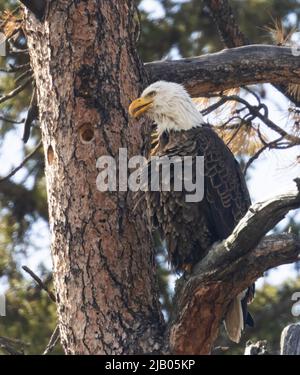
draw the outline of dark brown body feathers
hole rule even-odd
[[[146,196],[149,218],[152,227],[158,229],[162,238],[166,241],[170,262],[176,271],[185,270],[203,258],[213,243],[229,236],[238,222],[246,213],[251,203],[245,181],[238,164],[230,150],[212,129],[208,126],[203,126],[184,131],[175,131],[165,132],[160,136],[158,144],[155,149],[154,156],[204,156],[204,197],[201,202],[193,203],[186,202],[186,194],[191,192],[172,190],[172,181],[173,177],[171,171],[171,191],[147,191]],[[150,167],[148,173],[150,177]]]

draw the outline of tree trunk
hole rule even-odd
[[[46,173],[52,243],[52,253],[61,340],[66,354],[122,354],[156,352],[161,350],[164,325],[158,299],[151,242],[141,210],[134,211],[132,194],[128,192],[112,192],[102,193],[96,189],[96,159],[103,155],[117,156],[120,147],[128,147],[128,155],[139,154],[144,145],[140,127],[128,125],[127,109],[131,100],[137,97],[144,77],[143,68],[136,53],[135,42],[134,2],[130,0],[100,1],[51,1],[44,22],[40,22],[30,13],[26,11],[26,29],[31,61],[37,86],[41,128],[46,159]]]

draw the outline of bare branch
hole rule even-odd
[[[11,99],[17,95],[25,89],[29,83],[33,81],[33,79],[31,75],[23,84],[19,86],[15,89],[11,91],[11,92],[4,96],[0,97],[0,104],[10,99]]]
[[[195,266],[191,276],[186,282],[182,277],[176,285],[175,303],[176,309],[172,317],[169,332],[171,352],[179,354],[208,354],[211,350],[228,305],[233,298],[244,289],[250,285],[267,270],[279,265],[293,262],[299,259],[300,249],[300,237],[292,234],[285,234],[269,236],[262,239],[264,235],[278,223],[289,211],[300,207],[300,195],[299,190],[292,193],[278,196],[266,202],[258,203],[251,207],[245,216],[236,227],[231,235],[225,240],[214,245],[206,257]]]
[[[4,116],[1,116],[0,114],[0,120],[6,122],[14,124],[23,124],[25,120],[26,119],[23,119],[19,121],[8,118]]]
[[[33,74],[33,73],[31,68],[30,68],[24,72],[14,80],[16,81],[14,82],[18,83],[22,81],[23,79],[28,77],[28,76]]]
[[[13,65],[11,64],[10,63],[9,68],[3,69],[5,68],[1,68],[0,71],[0,72],[9,73],[14,73],[30,67],[30,63],[25,63],[27,64],[17,65]]]
[[[34,150],[24,158],[24,160],[6,176],[2,178],[0,178],[0,183],[8,179],[9,179],[16,174],[19,170],[23,168],[26,163],[35,155],[41,146],[42,145],[42,141],[40,140],[38,144]]]
[[[38,285],[40,288],[47,292],[48,295],[53,302],[56,302],[56,299],[54,293],[50,290],[49,289],[41,279],[30,269],[26,266],[22,266],[23,270],[29,274],[34,280]]]
[[[202,115],[205,116],[206,116],[217,109],[223,105],[227,102],[227,99],[223,98],[220,99],[220,100],[208,107],[201,111]]]
[[[277,145],[280,140],[282,140],[282,137],[279,138],[269,143],[264,143],[263,147],[258,150],[252,157],[250,157],[245,166],[243,171],[244,175],[246,174],[249,168],[254,161],[258,159],[261,154],[266,150],[268,149],[277,148]]]
[[[242,98],[236,95],[230,95],[228,96],[220,94],[214,94],[205,96],[209,97],[218,97],[227,101],[236,101],[242,104],[247,108],[253,119],[256,117],[262,121],[272,130],[276,132],[283,138],[291,142],[295,145],[300,144],[300,138],[292,134],[287,133],[286,131],[269,119],[268,115],[268,111],[267,107],[263,104],[259,102],[259,105],[255,106],[250,104],[249,102]],[[260,111],[262,109],[266,110],[263,115]]]
[[[245,85],[261,83],[281,83],[286,82],[300,84],[300,58],[293,55],[290,48],[284,47],[265,45],[252,45],[222,51],[215,53],[198,57],[181,59],[172,61],[158,61],[145,64],[145,68],[148,74],[150,83],[160,80],[172,81],[183,84],[193,97],[202,96],[207,93],[211,93]]]

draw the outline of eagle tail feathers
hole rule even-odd
[[[226,331],[230,340],[236,343],[240,342],[242,332],[246,325],[253,327],[254,323],[253,319],[250,313],[248,312],[247,305],[252,302],[254,296],[255,290],[255,284],[253,284],[246,290],[241,293],[232,300],[230,304],[224,320],[224,323]]]
[[[227,312],[224,321],[225,328],[228,336],[230,340],[236,343],[239,343],[241,336],[242,331],[244,327],[244,318],[242,308],[242,304],[241,302],[243,297],[243,293],[241,293],[231,301]]]

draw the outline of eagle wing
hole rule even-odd
[[[204,196],[201,202],[186,202],[186,195],[191,193],[184,190],[180,191],[161,191],[153,191],[149,190],[146,194],[149,221],[152,227],[158,229],[161,237],[166,241],[170,262],[177,271],[182,270],[187,266],[195,264],[206,254],[212,244],[227,237],[232,231],[237,223],[245,214],[250,204],[250,197],[242,174],[239,166],[230,150],[212,129],[208,125],[186,131],[165,133],[160,136],[160,146],[156,148],[156,156],[176,157],[181,156],[204,156]],[[149,162],[147,171],[150,182],[152,177]],[[171,172],[171,188],[174,181],[174,168]]]
[[[246,213],[251,203],[249,193],[242,173],[239,165],[234,156],[218,135],[210,128],[204,127],[198,132],[197,141],[197,154],[204,155],[204,176],[205,190],[203,202],[206,207],[206,214],[215,230],[219,240],[221,240],[229,236],[239,221]]]

